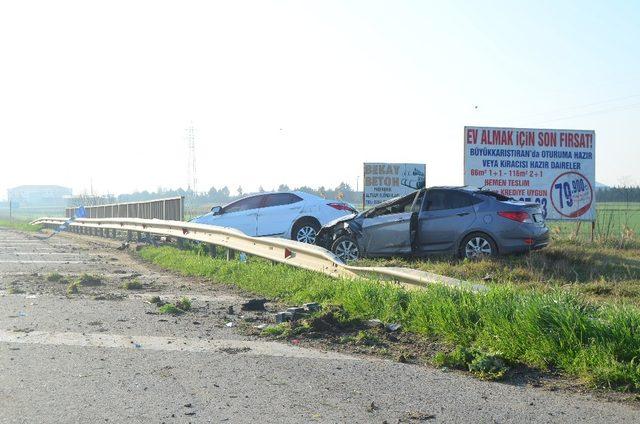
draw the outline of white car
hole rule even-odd
[[[352,206],[344,202],[324,199],[318,196],[298,191],[292,192],[262,193],[256,195],[252,195],[230,203],[223,207],[219,206],[212,207],[209,213],[192,219],[191,222],[218,226],[235,228],[251,236],[279,236],[311,244],[315,243],[316,235],[321,227],[334,219],[357,212]]]

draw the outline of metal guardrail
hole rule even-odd
[[[476,291],[484,291],[487,287],[424,271],[397,267],[359,267],[346,265],[332,253],[321,247],[286,239],[270,237],[251,237],[235,229],[187,222],[128,218],[107,218],[97,219],[79,218],[70,223],[70,230],[81,234],[111,236],[115,237],[117,231],[126,232],[129,240],[135,231],[138,235],[145,234],[198,241],[214,246],[228,249],[228,252],[241,252],[296,267],[323,273],[330,276],[352,278],[360,276],[395,281],[408,286],[424,286],[428,284],[437,283],[459,288],[464,288]],[[58,226],[65,222],[65,218],[41,218],[31,223],[49,226]]]
[[[184,220],[184,196],[169,198],[157,199],[149,201],[118,203],[84,207],[88,218],[130,218],[153,219],[171,220],[180,221]],[[65,208],[65,216],[69,218],[73,217],[77,208]]]

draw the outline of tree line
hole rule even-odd
[[[185,190],[181,188],[175,189],[166,189],[160,188],[155,191],[145,191],[123,194],[112,196],[109,201],[118,202],[127,202],[144,201],[162,198],[184,196],[186,201],[193,206],[204,205],[222,205],[251,194],[257,194],[267,191],[261,186],[257,192],[245,192],[241,185],[232,191],[227,185],[220,188],[213,186],[205,192],[194,192],[191,190]],[[307,186],[291,187],[285,184],[280,184],[276,189],[268,191],[301,191],[329,199],[342,200],[349,203],[357,204],[362,202],[362,191],[356,191],[348,184],[344,182],[333,188],[327,188],[323,186],[316,188]]]
[[[155,191],[144,191],[117,195],[105,196],[98,198],[88,198],[76,199],[75,204],[69,206],[79,206],[83,204],[87,206],[100,204],[144,201],[170,197],[184,196],[186,202],[193,207],[217,205],[223,205],[232,201],[251,194],[255,194],[266,191],[261,186],[257,192],[245,192],[241,186],[232,191],[227,185],[220,188],[212,187],[207,191],[195,193],[191,190],[159,188]],[[362,202],[362,191],[356,191],[348,184],[344,182],[333,188],[320,187],[314,188],[308,186],[292,187],[281,183],[274,191],[302,191],[328,199],[341,200],[359,206]],[[597,188],[596,193],[597,202],[640,202],[640,186],[621,186],[615,187]]]
[[[640,186],[622,186],[618,187],[609,187],[596,189],[596,202],[622,202],[626,203],[631,202],[640,202]]]

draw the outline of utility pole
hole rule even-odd
[[[186,136],[188,148],[188,180],[187,189],[192,191],[194,195],[197,193],[197,178],[196,167],[195,144],[195,130],[192,124],[186,129]]]

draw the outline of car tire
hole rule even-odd
[[[353,237],[349,236],[341,236],[332,243],[331,250],[334,254],[344,262],[360,259],[361,253],[360,248],[357,242]]]
[[[475,260],[484,258],[495,257],[498,253],[497,246],[494,240],[486,234],[482,233],[473,233],[466,236],[462,241],[459,250],[459,257],[466,259],[470,259]]]
[[[318,233],[320,229],[320,225],[317,221],[313,219],[306,218],[300,220],[296,222],[292,228],[291,239],[305,243],[311,244],[315,244],[316,238]]]

